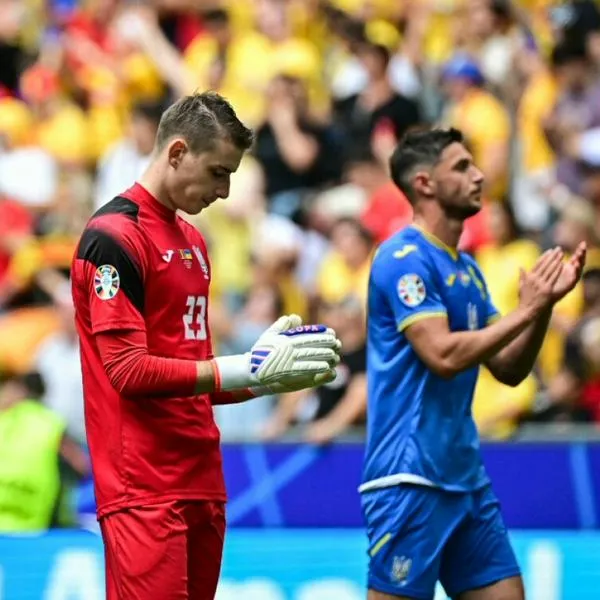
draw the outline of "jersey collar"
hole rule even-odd
[[[449,254],[455,262],[459,257],[458,250],[449,246],[437,237],[424,229],[418,225],[413,223],[409,226],[418,231],[429,243]]]
[[[144,205],[152,212],[164,221],[173,222],[176,217],[176,212],[163,205],[144,187],[140,183],[136,182],[128,191],[131,198]]]

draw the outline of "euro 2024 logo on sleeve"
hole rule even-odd
[[[98,267],[95,273],[94,282],[94,289],[97,296],[102,300],[109,300],[115,297],[119,290],[120,286],[120,277],[118,271],[114,266],[106,264]]]
[[[404,274],[399,280],[397,284],[397,292],[400,299],[404,304],[410,308],[414,308],[422,303],[426,297],[426,290],[425,285],[421,277],[416,274]]]

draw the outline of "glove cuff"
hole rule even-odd
[[[217,357],[211,361],[213,366],[215,379],[215,391],[229,391],[249,388],[253,382],[251,378],[248,355],[243,354]]]

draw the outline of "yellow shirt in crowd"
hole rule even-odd
[[[549,168],[555,163],[555,155],[547,141],[543,126],[545,119],[550,115],[557,97],[557,83],[549,71],[535,74],[526,87],[520,102],[517,118],[518,135],[521,143],[522,164],[526,175]]]
[[[463,132],[473,154],[474,161],[480,168],[484,165],[486,157],[491,147],[499,143],[508,144],[511,132],[510,119],[507,111],[503,104],[489,92],[481,89],[475,89],[462,100],[450,107],[445,119],[447,123],[459,129]],[[500,200],[506,191],[507,181],[505,176],[490,192],[492,199]]]
[[[188,219],[204,233],[210,248],[212,281],[210,285],[221,293],[245,293],[248,289],[251,277],[250,260],[252,241],[252,230],[251,225],[247,219],[234,219],[229,216],[224,203],[217,203],[208,210],[204,211],[197,217]]]
[[[367,298],[368,285],[371,262],[370,258],[356,271],[351,270],[345,261],[337,252],[333,251],[324,259],[320,269],[317,284],[317,291],[322,300],[329,303],[337,303],[349,296],[354,296],[366,304]]]
[[[501,439],[509,437],[516,428],[516,421],[512,413],[524,412],[533,405],[537,388],[535,379],[532,374],[516,387],[509,387],[497,381],[487,368],[482,366],[475,392],[472,410],[475,421],[480,430],[481,435],[488,438]],[[517,308],[519,289],[519,267],[530,271],[540,255],[540,250],[536,244],[528,240],[516,240],[504,246],[489,245],[481,249],[477,256],[478,263],[485,277],[492,300],[501,314],[506,314]]]
[[[249,32],[233,39],[227,51],[226,70],[219,92],[229,99],[241,119],[252,125],[259,124],[264,116],[265,106],[265,91],[272,78],[278,74],[287,74],[301,78],[307,83],[309,94],[314,102],[320,102],[325,95],[321,79],[322,61],[317,48],[311,41],[300,38],[290,38],[279,43],[274,42],[258,32]],[[184,60],[187,67],[197,78],[195,87],[208,87],[212,65],[217,56],[217,43],[209,36],[198,36],[185,51]]]
[[[52,116],[38,123],[35,128],[35,143],[45,150],[59,161],[66,163],[86,163],[90,158],[88,120],[85,112],[73,103],[65,102]]]
[[[150,60],[140,52],[132,52],[120,60],[119,75],[102,66],[95,66],[85,71],[84,84],[90,96],[90,107],[88,111],[89,145],[89,152],[93,161],[101,158],[110,147],[125,135],[128,116],[132,105],[138,100],[159,100],[164,90],[164,85],[158,72]]]
[[[11,97],[0,98],[0,137],[5,137],[7,142],[10,147],[24,146],[31,142],[31,133],[34,122],[33,116],[29,108],[25,102]]]

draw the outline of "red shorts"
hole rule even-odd
[[[111,514],[101,519],[100,523],[105,551],[107,600],[214,600],[220,571],[225,529],[225,511],[223,502],[198,501],[170,501],[159,504],[129,509]]]

